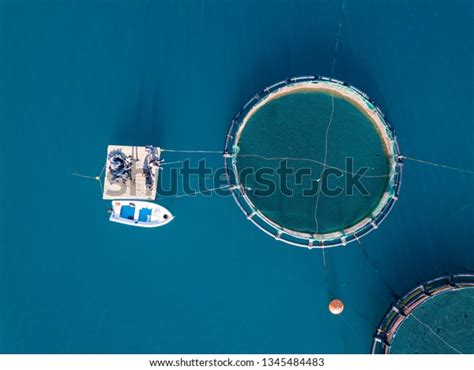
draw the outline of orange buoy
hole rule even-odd
[[[330,312],[334,315],[338,315],[342,313],[344,309],[344,304],[341,300],[337,299],[332,299],[334,300],[331,300],[328,307]]]

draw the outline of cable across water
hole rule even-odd
[[[402,159],[412,161],[419,163],[442,168],[470,174],[474,174],[474,171],[455,167],[450,166],[433,162],[419,159],[411,157],[405,156],[401,156]]]
[[[398,157],[403,160],[406,160],[437,167],[469,174],[474,174],[474,171],[431,161],[424,160],[409,156],[401,155]],[[274,160],[294,160],[307,161],[316,163],[322,165],[325,163],[314,159],[301,157],[267,157],[257,154],[237,154],[238,157],[248,157],[252,156],[262,158],[262,159],[271,161]],[[162,149],[163,152],[185,153],[218,154],[225,154],[221,151],[213,150],[198,150],[188,149],[184,150]],[[326,167],[339,170],[347,174],[355,174],[337,167],[326,164]],[[363,177],[374,178],[388,177],[391,175],[367,175]],[[167,164],[183,162],[181,161],[177,161],[175,162],[170,162]],[[84,177],[88,177],[78,174],[74,173],[74,175]]]
[[[454,351],[458,353],[459,354],[464,354],[456,348],[450,344],[439,335],[427,324],[417,317],[416,317],[414,313],[412,313],[411,316],[420,324],[429,330],[431,334],[432,334],[443,343]]]

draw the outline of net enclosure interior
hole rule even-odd
[[[372,347],[372,353],[381,354],[447,354],[474,353],[474,274],[457,274],[459,275],[444,276],[423,283],[406,294],[393,305],[384,317],[376,331]]]
[[[226,139],[224,154],[228,179],[235,199],[243,212],[260,229],[275,238],[297,246],[322,248],[343,245],[364,235],[378,226],[390,211],[398,197],[401,180],[401,163],[398,146],[393,130],[386,121],[380,108],[364,93],[353,87],[333,79],[309,76],[282,81],[267,88],[252,98],[234,118]]]

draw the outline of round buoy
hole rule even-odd
[[[344,309],[344,304],[341,300],[337,299],[332,299],[334,300],[331,300],[328,307],[330,312],[335,315],[338,315],[342,313]]]

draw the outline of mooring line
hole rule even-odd
[[[386,289],[388,289],[389,293],[392,297],[393,298],[397,300],[399,296],[391,286],[385,279],[382,275],[380,271],[376,266],[376,263],[372,261],[371,260],[367,251],[362,244],[359,239],[357,239],[359,246],[360,250],[365,258],[368,264],[369,268],[371,268],[376,274],[379,279]]]
[[[332,89],[331,90],[331,111],[328,124],[326,128],[325,135],[325,147],[323,165],[319,178],[323,176],[327,165],[328,145],[329,132],[333,122],[334,113],[335,109],[334,96]],[[343,0],[342,5],[342,13],[338,27],[335,44],[333,61],[331,69],[331,78],[334,77],[335,68],[338,48],[339,44],[340,35],[342,28],[344,17],[345,2]],[[320,197],[321,191],[319,188],[316,198],[314,213],[314,217],[316,226],[316,233],[320,232],[319,231],[319,224],[317,215]]]
[[[324,270],[327,272],[327,268],[326,257],[325,252],[325,248],[324,246],[320,249],[322,249],[322,257]]]
[[[161,149],[162,152],[166,152],[183,153],[198,153],[217,154],[223,154],[223,151],[207,150],[184,150],[166,149]]]
[[[328,148],[328,139],[329,131],[333,121],[334,109],[335,108],[334,101],[334,97],[331,91],[331,101],[332,105],[331,108],[331,112],[328,125],[326,129],[325,136],[325,148],[323,164],[322,165],[323,167],[320,174],[319,178],[321,179],[322,176],[324,176],[324,172],[326,168],[327,164],[326,165],[327,160]],[[318,208],[321,191],[320,188],[317,194],[314,213],[314,217],[316,226],[316,233],[320,232],[319,231],[319,224],[317,216],[317,214]]]
[[[160,167],[166,166],[167,165],[178,164],[186,162],[186,160],[182,160],[180,161],[164,162],[160,164]]]
[[[99,181],[102,176],[105,170],[107,163],[107,161],[102,168],[102,169],[98,176],[99,177]]]
[[[461,172],[463,173],[474,174],[474,171],[455,167],[443,164],[430,161],[423,160],[412,157],[401,155],[400,158],[404,160],[408,160],[419,163],[433,166],[455,171]]]
[[[88,179],[98,180],[98,176],[94,176],[84,175],[79,173],[73,172],[72,175],[75,176]]]
[[[100,172],[99,175],[95,176],[85,175],[82,174],[77,172],[73,172],[72,175],[77,177],[94,180],[99,182],[99,187],[100,185],[101,192],[103,192],[103,185],[101,179],[106,167],[106,163],[105,163]]]

